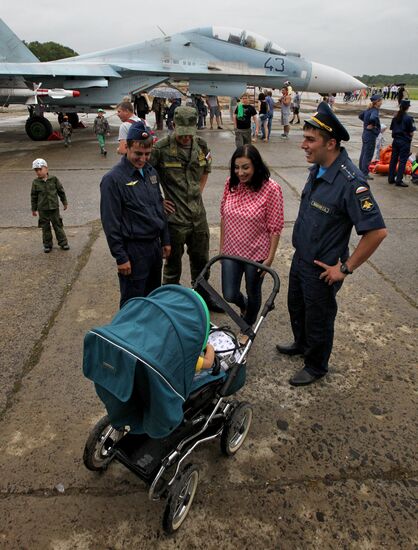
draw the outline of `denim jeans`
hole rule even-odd
[[[239,262],[232,260],[222,260],[222,292],[225,300],[236,305],[243,311],[245,310],[244,319],[249,325],[253,325],[257,319],[257,315],[260,309],[262,296],[261,293],[261,287],[264,279],[255,267]],[[248,298],[245,298],[240,289],[243,275],[245,275],[246,290]]]

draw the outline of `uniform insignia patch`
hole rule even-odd
[[[355,193],[358,194],[368,191],[370,190],[366,187],[364,186],[360,186],[356,189]]]
[[[150,180],[153,185],[154,183],[154,185],[158,183],[158,180],[156,175],[152,175],[151,177],[150,175]]]
[[[327,214],[331,213],[330,212],[330,208],[327,207],[313,200],[310,202],[311,206]]]
[[[362,210],[365,211],[370,211],[374,206],[374,204],[371,200],[369,196],[365,197],[360,199],[360,205]]]
[[[126,183],[126,186],[135,186],[138,182],[138,180],[134,180],[136,181],[133,181]]]

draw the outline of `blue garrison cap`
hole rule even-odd
[[[338,141],[348,141],[350,137],[348,132],[335,115],[329,106],[324,100],[318,106],[318,111],[308,119],[304,123],[327,132]]]
[[[379,101],[380,99],[384,99],[383,98],[382,94],[375,93],[377,94],[373,94],[370,98],[370,101],[373,102]]]
[[[141,120],[137,122],[133,123],[129,129],[127,136],[127,140],[142,141],[148,139],[151,135],[151,131],[149,127],[145,125]]]
[[[409,99],[402,99],[400,103],[400,106],[405,107],[410,107],[411,104]]]

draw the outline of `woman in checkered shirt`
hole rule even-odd
[[[284,224],[283,197],[280,185],[270,177],[270,172],[254,145],[244,145],[236,150],[231,159],[230,174],[226,182],[221,204],[221,223],[220,252],[223,254],[239,256],[270,266],[274,259]],[[264,274],[252,266],[231,260],[222,260],[222,289],[225,300],[238,306],[245,321],[252,326],[255,322],[261,305],[261,288]],[[241,292],[241,282],[245,274],[246,296]]]

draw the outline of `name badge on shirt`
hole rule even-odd
[[[312,200],[310,204],[311,206],[319,210],[324,213],[329,214],[330,212],[330,208],[325,206],[321,204],[316,201]]]
[[[151,184],[155,184],[154,185],[158,183],[158,179],[156,175],[155,174],[150,176],[150,180]]]

